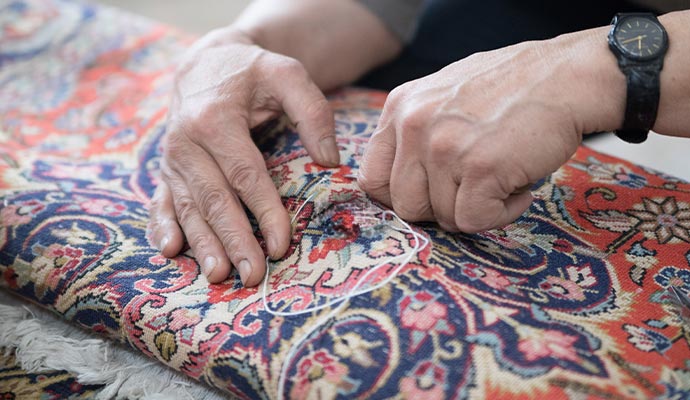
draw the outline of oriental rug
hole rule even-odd
[[[228,398],[226,394],[193,380],[129,347],[125,346],[69,323],[59,316],[39,306],[27,302],[5,291],[0,291],[0,379],[0,400],[61,399],[95,399],[190,400],[218,400]]]
[[[509,226],[475,235],[449,234],[431,224],[414,226],[415,232],[431,241],[384,286],[356,297],[320,327],[322,312],[282,318],[266,311],[261,289],[245,289],[236,275],[215,286],[207,282],[190,252],[171,260],[161,256],[145,239],[149,200],[157,181],[164,123],[175,61],[193,39],[169,27],[113,9],[68,0],[15,0],[0,4],[0,286],[82,327],[129,346],[193,378],[241,398],[561,398],[680,399],[690,397],[690,319],[682,302],[690,293],[690,183],[581,147],[569,163],[535,187],[536,200],[524,215]],[[278,120],[253,133],[285,205],[297,220],[289,254],[270,268],[266,304],[283,311],[297,311],[349,293],[371,269],[365,287],[384,282],[400,264],[388,261],[414,250],[418,236],[392,228],[352,178],[387,94],[350,87],[330,95],[344,165],[334,169],[323,169],[310,160],[288,121]]]

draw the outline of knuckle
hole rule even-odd
[[[386,103],[387,104],[395,105],[400,104],[403,102],[409,87],[408,83],[396,87],[390,92],[387,98]]]
[[[465,233],[476,233],[484,231],[493,227],[492,224],[496,217],[492,210],[487,208],[479,207],[479,209],[475,208],[471,208],[474,210],[472,213],[456,210],[455,217],[455,224],[459,230]]]
[[[206,233],[195,233],[187,236],[188,243],[194,250],[196,255],[203,253],[203,249],[207,249],[210,243],[212,243],[217,239],[210,234]]]
[[[235,229],[227,227],[229,228],[221,228],[216,231],[219,239],[226,250],[229,257],[233,259],[233,255],[246,252],[251,246],[250,240],[255,240],[253,232],[240,229]]]
[[[231,170],[227,172],[227,177],[231,186],[242,199],[246,201],[253,196],[256,190],[258,182],[261,176],[260,170],[250,164],[242,163],[237,163]]]
[[[174,163],[188,155],[189,143],[188,139],[177,131],[171,131],[166,138],[164,149],[164,158],[166,162],[162,167],[163,171],[165,172],[165,167],[170,167],[170,163]]]
[[[374,174],[368,172],[367,168],[361,167],[358,175],[357,182],[359,186],[362,190],[378,200],[382,200],[380,197],[386,189],[388,185],[388,181],[384,180],[385,179],[375,177]]]
[[[454,205],[446,204],[441,200],[443,199],[438,199],[432,206],[432,212],[434,220],[446,231],[457,231],[455,220],[455,210]]]
[[[260,225],[263,227],[275,226],[279,221],[280,210],[284,209],[281,202],[274,204],[267,198],[261,198],[259,199],[252,199],[251,205],[253,213]]]
[[[392,196],[393,207],[397,214],[403,219],[409,221],[420,221],[426,218],[430,209],[430,205],[422,202],[412,202],[400,199],[400,196]]]
[[[413,136],[421,132],[425,126],[428,119],[428,115],[424,115],[424,113],[416,110],[412,111],[405,112],[400,120],[399,125],[401,131],[404,136]]]
[[[497,169],[498,163],[490,156],[477,152],[467,158],[466,162],[463,167],[464,173],[463,175],[475,178],[484,178],[493,176]]]
[[[212,221],[220,219],[224,214],[230,200],[230,196],[227,191],[221,189],[216,187],[211,187],[208,185],[203,185],[204,189],[199,192],[198,205],[202,216],[208,221]]]
[[[178,136],[187,140],[179,140],[182,146],[187,145],[188,147],[190,141],[194,143],[206,143],[216,137],[216,132],[212,129],[210,129],[213,121],[218,119],[218,107],[207,105],[202,107],[193,114],[188,114],[180,117],[184,119],[180,123],[181,132]]]
[[[443,163],[456,160],[461,153],[454,144],[457,139],[443,132],[435,132],[430,135],[428,144],[429,158],[431,160]]]
[[[180,196],[175,202],[176,213],[180,222],[184,225],[186,225],[191,221],[192,221],[194,216],[197,211],[196,205],[192,198],[188,196]]]
[[[233,90],[229,95],[217,101],[209,102],[193,107],[184,107],[171,117],[168,124],[168,133],[166,139],[166,154],[172,158],[184,157],[184,155],[189,153],[189,146],[205,143],[212,143],[217,140],[219,136],[218,132],[219,116],[222,115],[224,119],[236,122],[241,121],[244,117],[240,107],[232,107],[227,105],[243,104],[236,99],[242,96]]]
[[[306,117],[313,120],[322,120],[326,118],[330,118],[332,114],[330,103],[323,97],[322,97],[310,103],[305,109]]]
[[[304,67],[301,62],[294,58],[290,57],[281,57],[280,61],[277,64],[273,72],[277,76],[292,76],[296,75],[301,76],[305,76],[307,73]]]

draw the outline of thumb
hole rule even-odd
[[[394,129],[389,125],[385,124],[385,127],[378,129],[372,136],[368,144],[360,164],[358,176],[358,183],[361,189],[367,193],[373,198],[391,207],[392,207],[392,201],[390,191],[390,182],[396,154],[396,141]]]

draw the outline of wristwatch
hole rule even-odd
[[[630,143],[641,143],[646,139],[656,119],[660,94],[660,73],[663,67],[664,56],[668,47],[668,39],[666,31],[653,13],[620,13],[615,15],[611,23],[612,27],[608,35],[608,46],[617,58],[619,67],[626,77],[627,85],[627,95],[623,127],[615,132],[618,137]]]

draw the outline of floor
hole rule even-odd
[[[237,14],[248,4],[250,0],[199,0],[195,1],[183,0],[92,0],[122,8],[178,27],[193,33],[202,34],[211,29],[231,23]],[[601,135],[586,142],[589,146],[601,152],[607,153],[690,181],[690,139],[674,138],[653,134],[645,143],[638,145],[628,144],[620,140],[613,135]]]

